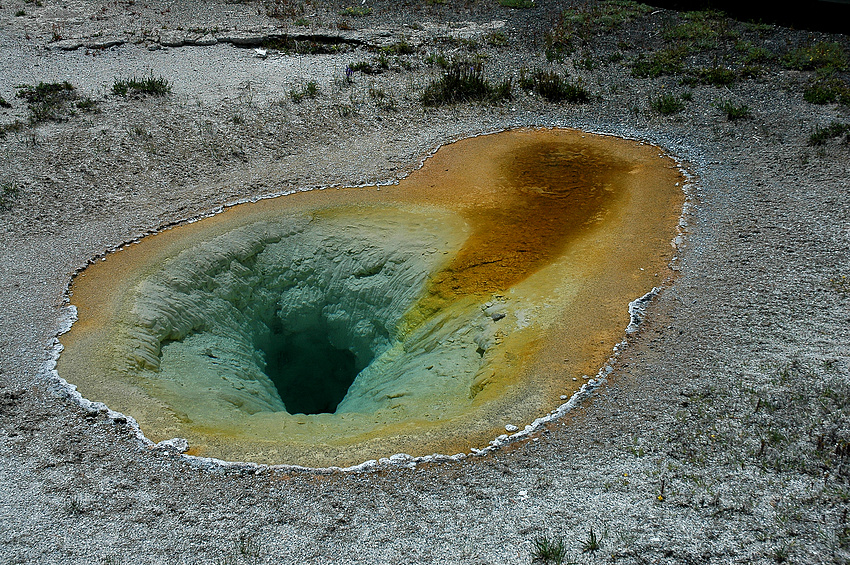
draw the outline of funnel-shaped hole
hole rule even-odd
[[[280,330],[274,331],[264,348],[266,363],[265,372],[275,386],[288,412],[293,414],[300,413],[307,414],[334,413],[359,372],[357,357],[347,349],[337,347],[330,341],[326,328],[318,325],[304,328],[294,335]]]

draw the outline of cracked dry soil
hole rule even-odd
[[[736,65],[735,53],[759,46],[770,53],[755,75],[721,85],[682,81],[682,72],[637,79],[630,67],[644,53],[674,47],[674,29],[695,19],[669,10],[644,10],[607,30],[564,23],[558,18],[571,2],[540,2],[528,9],[509,9],[490,1],[369,3],[369,14],[335,2],[43,2],[0,5],[0,94],[12,107],[2,110],[0,249],[0,562],[11,563],[543,563],[534,541],[563,539],[568,559],[584,563],[844,563],[850,560],[850,427],[847,422],[850,379],[850,254],[850,148],[840,139],[810,147],[809,135],[832,122],[850,122],[847,105],[807,103],[801,94],[817,72],[783,67],[780,57],[798,47],[829,41],[850,52],[848,37],[716,19],[708,47],[690,51],[685,66]],[[679,277],[654,300],[641,332],[631,339],[604,388],[571,414],[527,440],[483,457],[358,474],[309,474],[234,468],[200,468],[178,455],[143,448],[127,426],[84,410],[65,399],[41,373],[72,273],[121,243],[233,202],[289,190],[383,181],[408,174],[431,150],[454,139],[509,127],[572,127],[646,140],[679,159],[693,177]],[[438,56],[481,60],[490,80],[514,79],[513,99],[497,104],[468,103],[423,109],[419,96],[440,71]],[[75,110],[33,125],[16,86],[68,81],[97,111]],[[552,103],[519,87],[522,69],[549,68],[582,79],[592,96],[587,104]],[[113,81],[134,76],[163,76],[173,88],[165,97],[112,95]],[[664,92],[684,98],[684,110],[668,116],[652,110],[650,102]],[[751,118],[732,121],[718,108],[722,100],[749,106]],[[564,49],[549,62],[546,35],[561,24]],[[579,10],[594,19],[614,4],[590,2]],[[356,72],[346,81],[345,67],[362,60],[376,73]],[[585,552],[591,529],[602,539],[599,550]],[[293,100],[313,80],[319,96]],[[273,43],[294,34],[302,44]],[[413,51],[392,48],[403,40]]]

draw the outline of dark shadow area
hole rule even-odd
[[[265,352],[267,363],[265,371],[274,384],[289,413],[294,414],[301,413],[306,414],[333,413],[353,382],[359,371],[354,353],[346,349],[338,349],[331,344],[323,327],[316,327],[296,334],[274,333]]]
[[[838,2],[830,1],[812,1],[764,4],[726,0],[654,0],[649,4],[663,8],[684,11],[713,9],[720,10],[737,20],[770,23],[792,28],[835,33],[850,33],[850,0]]]

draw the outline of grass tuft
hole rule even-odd
[[[592,525],[591,527],[587,539],[583,542],[582,547],[582,553],[589,553],[593,554],[601,548],[604,535],[601,537],[596,535],[594,531]]]
[[[657,112],[663,115],[671,115],[682,111],[685,107],[685,103],[681,98],[671,94],[664,93],[655,98],[651,99],[650,103],[650,107]]]
[[[34,124],[48,120],[61,121],[67,117],[67,102],[78,98],[74,88],[69,82],[65,81],[60,83],[47,83],[41,82],[37,85],[20,85],[16,96],[26,101],[30,115],[30,122]]]
[[[834,121],[824,128],[820,128],[820,126],[816,126],[814,132],[810,135],[808,143],[811,146],[816,146],[823,145],[829,140],[838,138],[845,134],[850,133],[850,124],[841,123],[836,121]],[[848,136],[846,140],[850,141],[850,136]]]
[[[368,16],[372,14],[372,8],[359,6],[349,6],[339,12],[340,16],[361,17]]]
[[[632,64],[632,75],[638,78],[655,78],[660,76],[681,74],[684,69],[684,58],[688,55],[689,51],[686,47],[678,46],[653,52],[650,57],[639,56]]]
[[[122,96],[135,95],[148,95],[160,97],[169,94],[172,88],[170,83],[163,77],[155,77],[152,75],[148,77],[140,79],[135,77],[128,79],[115,79],[111,90],[113,94]]]
[[[570,82],[555,71],[548,71],[538,70],[528,78],[523,71],[520,77],[520,83],[522,87],[532,90],[548,101],[553,102],[567,101],[573,103],[587,103],[590,99],[590,94],[580,81]]]
[[[559,536],[555,537],[551,537],[544,535],[536,537],[533,541],[532,558],[536,560],[540,560],[547,564],[552,563],[556,565],[564,565],[567,558],[567,551],[566,544],[563,538]]]
[[[510,79],[496,85],[491,84],[484,76],[483,65],[479,62],[461,62],[452,62],[445,70],[442,77],[429,83],[422,95],[421,102],[426,106],[436,106],[464,102],[476,101],[495,102],[511,99],[511,83]]]
[[[724,100],[719,103],[718,107],[725,113],[728,120],[733,121],[741,119],[748,119],[752,118],[752,114],[748,106],[743,104],[739,105],[735,105],[731,100]]]
[[[850,106],[850,86],[830,69],[823,71],[819,71],[817,77],[810,81],[804,89],[803,94],[804,100],[810,103],[819,105],[837,102]]]
[[[504,7],[516,9],[525,9],[534,8],[535,4],[534,0],[499,0],[499,4]]]
[[[291,100],[296,103],[300,103],[304,98],[313,99],[319,97],[320,91],[318,84],[314,81],[309,81],[301,90],[291,89],[289,95]]]

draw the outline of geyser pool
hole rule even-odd
[[[151,441],[186,437],[192,454],[231,460],[316,466],[348,465],[401,452],[416,455],[460,452],[485,445],[509,424],[522,426],[552,409],[582,384],[581,375],[597,373],[630,322],[626,304],[666,279],[682,200],[679,167],[649,144],[567,130],[516,130],[462,140],[442,148],[418,170],[395,186],[331,189],[301,193],[235,206],[220,214],[149,236],[90,266],[72,281],[71,294],[80,318],[64,337],[57,372],[84,396],[133,417]]]

